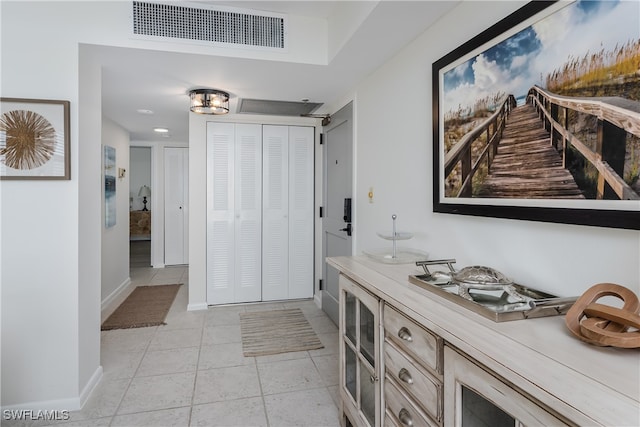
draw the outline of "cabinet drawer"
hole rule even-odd
[[[394,342],[404,351],[408,353],[425,366],[442,376],[442,339],[434,334],[426,330],[388,305],[384,306],[384,322],[385,335]]]
[[[401,388],[405,390],[414,401],[419,403],[427,413],[437,421],[441,421],[442,417],[442,384],[402,354],[392,343],[385,341],[385,366],[386,374],[394,379]]]
[[[404,427],[439,427],[439,424],[430,419],[425,413],[409,400],[405,394],[397,387],[389,376],[385,376],[384,391],[385,395],[386,413],[391,413],[390,417],[394,420],[397,425]]]
[[[383,426],[386,427],[401,427],[396,420],[394,416],[390,411],[388,407],[385,411],[385,414]]]

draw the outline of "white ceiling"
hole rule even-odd
[[[378,3],[328,65],[316,65],[216,56],[98,46],[93,47],[103,66],[103,114],[130,132],[132,141],[157,141],[165,139],[152,131],[154,127],[165,127],[170,130],[167,141],[188,142],[188,89],[198,86],[222,89],[231,94],[230,110],[234,113],[238,99],[243,98],[295,101],[306,99],[316,102],[328,103],[336,100],[395,54],[404,46],[456,5],[459,1],[410,1],[386,0]],[[237,7],[327,19],[334,15],[344,1],[208,1],[198,3],[230,5]],[[154,114],[148,115],[137,113],[139,109],[153,110]]]

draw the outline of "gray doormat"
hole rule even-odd
[[[317,349],[324,347],[299,308],[290,309],[240,313],[240,317],[243,352],[244,356],[260,356]]]

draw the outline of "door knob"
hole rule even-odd
[[[352,234],[353,228],[352,230],[352,225],[351,223],[347,223],[345,228],[338,230],[341,231],[346,231],[348,236],[351,236]]]

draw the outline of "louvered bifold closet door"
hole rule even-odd
[[[307,298],[313,297],[313,256],[314,242],[313,233],[314,225],[313,221],[314,207],[314,127],[289,127],[289,245],[289,285],[288,298],[292,299]]]
[[[280,300],[289,298],[289,276],[288,272],[289,264],[289,210],[288,206],[289,188],[289,126],[264,125],[263,130],[263,270],[262,284],[264,301]]]
[[[261,255],[262,213],[262,129],[260,124],[236,124],[235,197],[235,235],[236,243],[235,254],[236,262],[235,285],[235,297],[234,302],[246,302],[261,301]]]
[[[207,129],[207,304],[218,304],[257,301],[261,300],[261,264],[260,260],[261,238],[261,126],[250,124],[208,123]]]

